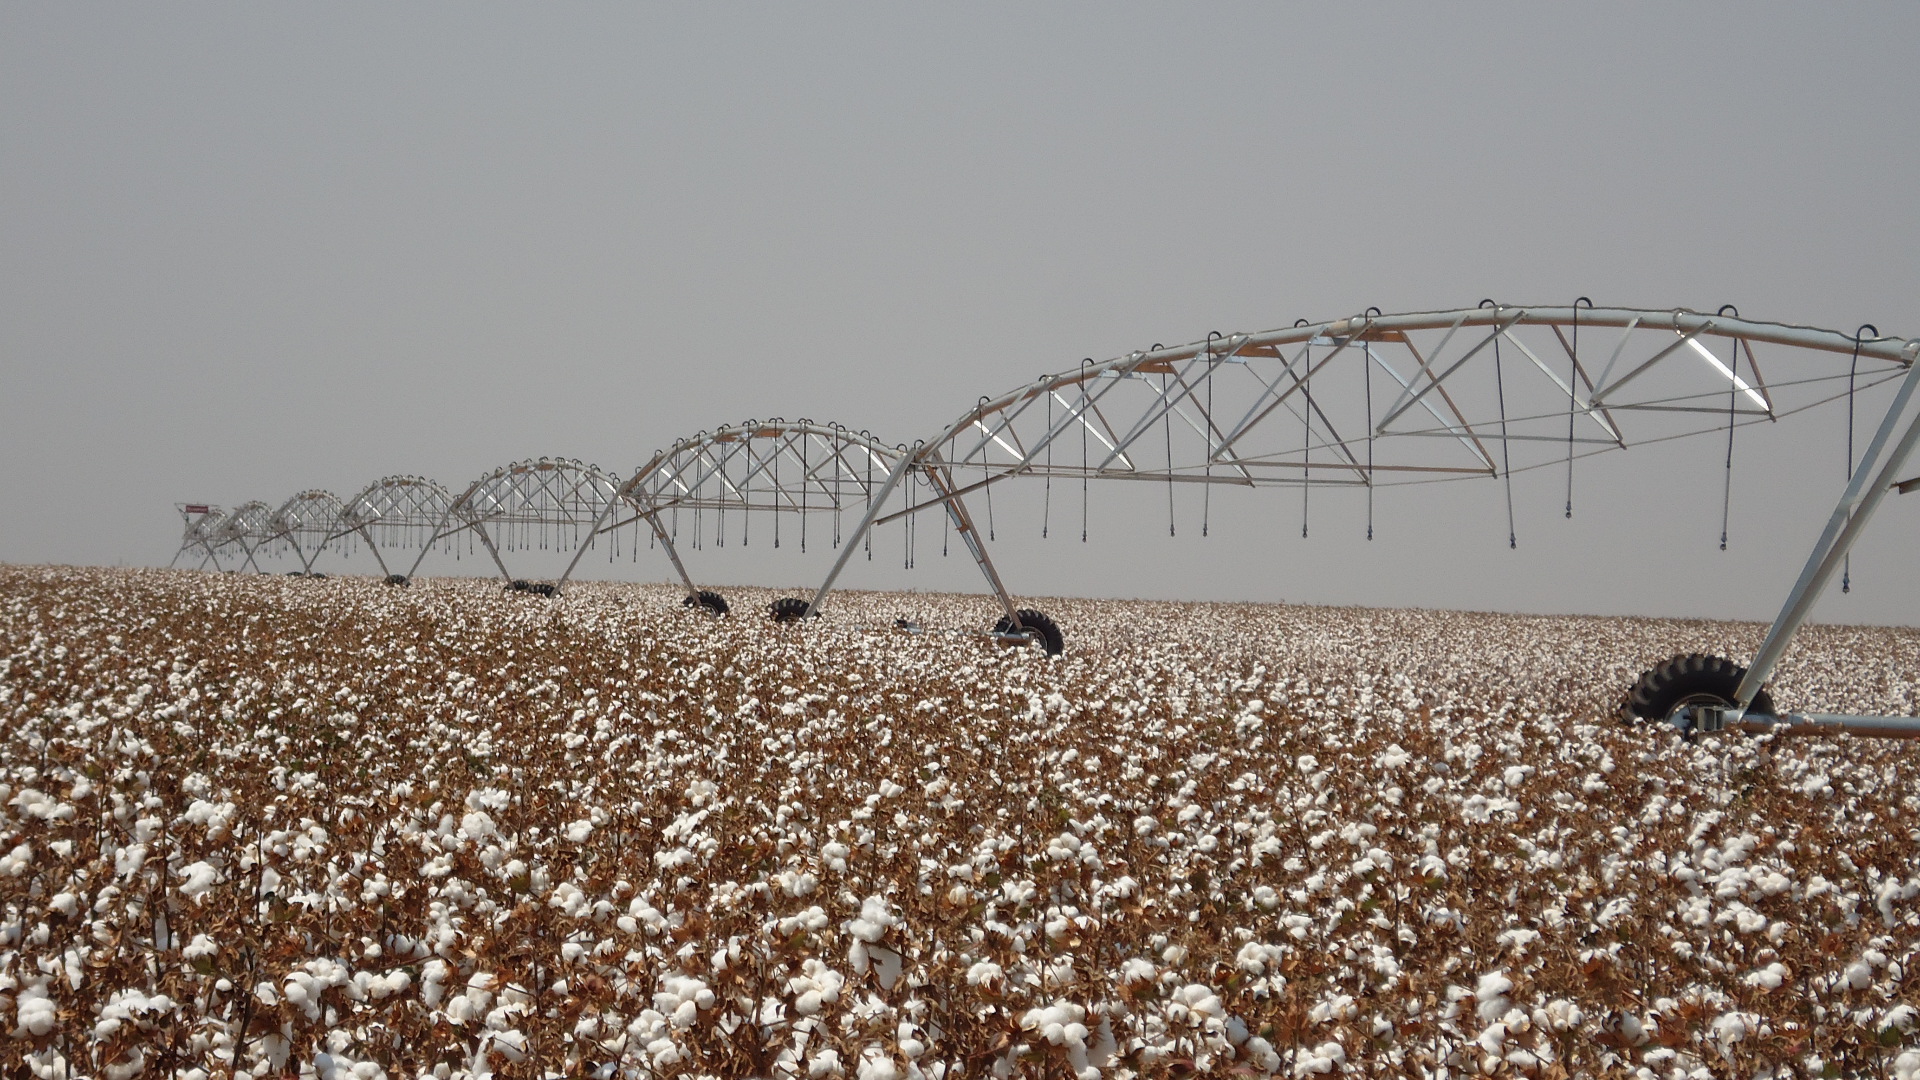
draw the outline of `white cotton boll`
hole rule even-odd
[[[36,1038],[49,1034],[57,1024],[57,1008],[42,987],[27,987],[18,995],[15,1005],[17,1022],[20,1030]]]
[[[11,877],[23,876],[31,867],[33,859],[33,850],[30,844],[23,842],[14,847],[4,859],[0,859],[0,875]]]
[[[1535,1014],[1535,1022],[1558,1033],[1564,1033],[1578,1028],[1584,1020],[1584,1013],[1577,1005],[1564,999],[1554,999]]]
[[[50,899],[48,903],[48,909],[64,917],[71,917],[78,908],[78,897],[71,892],[63,891]]]
[[[900,1065],[893,1060],[893,1056],[877,1046],[870,1046],[860,1052],[859,1080],[900,1080]]]
[[[1920,1080],[1920,1050],[1906,1050],[1896,1057],[1893,1063],[1895,1080]]]
[[[1346,1062],[1344,1047],[1338,1042],[1330,1041],[1299,1054],[1295,1061],[1294,1074],[1296,1078],[1309,1076],[1330,1074]]]
[[[561,882],[554,886],[548,900],[548,905],[562,911],[570,918],[579,918],[591,909],[593,903],[582,890],[570,882]]]
[[[1310,1010],[1308,1016],[1309,1022],[1316,1024],[1348,1021],[1358,1016],[1358,1006],[1353,997],[1345,994],[1339,994],[1315,1004]]]
[[[824,1077],[845,1075],[839,1054],[834,1048],[821,1048],[808,1058],[808,1076],[814,1080]]]
[[[844,930],[858,940],[869,943],[878,943],[899,920],[891,911],[885,898],[877,895],[865,898],[859,916],[845,924]]]
[[[1236,965],[1249,975],[1258,976],[1264,975],[1271,964],[1276,964],[1285,956],[1281,949],[1255,941],[1249,941],[1236,954]]]
[[[444,960],[432,959],[422,969],[422,1002],[429,1008],[437,1008],[445,994],[446,984],[450,969]]]
[[[1485,1053],[1496,1057],[1502,1054],[1509,1031],[1504,1023],[1494,1023],[1485,1029],[1476,1037],[1475,1041]]]
[[[198,861],[182,868],[179,872],[184,879],[179,886],[179,891],[190,900],[198,901],[218,882],[219,871],[208,862]]]
[[[1757,987],[1766,991],[1778,989],[1789,977],[1788,969],[1780,962],[1774,962],[1749,974],[1742,980],[1745,985]]]
[[[580,819],[566,825],[564,829],[564,836],[571,842],[576,844],[583,843],[588,839],[594,828],[593,822],[589,819]]]
[[[663,1071],[679,1064],[685,1056],[671,1039],[662,1037],[647,1043],[646,1050],[655,1068]]]
[[[516,1029],[495,1032],[491,1042],[492,1048],[498,1051],[511,1063],[524,1062],[528,1058],[529,1042],[525,1034]]]
[[[1225,1010],[1220,998],[1207,986],[1195,983],[1183,986],[1173,992],[1168,1008],[1169,1015],[1176,1020],[1186,1020],[1197,1026],[1204,1026],[1223,1017]]]
[[[1149,960],[1137,956],[1124,961],[1120,968],[1120,979],[1122,983],[1152,982],[1158,974],[1156,966]]]
[[[1512,980],[1508,978],[1504,970],[1498,970],[1481,976],[1474,994],[1476,1002],[1476,1013],[1483,1023],[1492,1024],[1509,1010],[1511,1003],[1506,994],[1513,986]]]
[[[1841,981],[1846,987],[1854,989],[1863,989],[1872,984],[1873,974],[1872,966],[1863,961],[1855,961],[1847,966],[1841,973]]]
[[[1136,834],[1143,837],[1150,835],[1159,828],[1159,822],[1154,817],[1147,815],[1142,815],[1135,818],[1133,822],[1133,828]]]
[[[1000,965],[987,960],[980,960],[970,965],[966,974],[966,982],[971,986],[997,985],[1004,982],[1004,972]]]
[[[496,835],[497,829],[493,818],[482,810],[473,810],[462,816],[459,827],[460,835],[470,840],[481,841]]]
[[[1891,1029],[1903,1033],[1912,1033],[1916,1028],[1920,1028],[1920,1010],[1909,1004],[1902,1004],[1892,1008],[1882,1015],[1877,1026],[1882,1032]]]
[[[1252,892],[1251,898],[1254,904],[1266,911],[1275,910],[1279,905],[1281,896],[1269,885],[1258,885]]]
[[[468,994],[459,994],[447,1000],[444,1011],[450,1023],[456,1026],[463,1026],[469,1021],[484,1016],[485,1008],[481,1002]]]
[[[186,960],[191,961],[216,955],[218,951],[218,947],[214,940],[205,933],[195,934],[193,939],[183,948],[182,955]]]
[[[848,846],[837,841],[830,841],[821,848],[821,856],[823,864],[826,868],[838,872],[846,872],[851,851]]]
[[[1710,1037],[1724,1049],[1728,1049],[1760,1031],[1761,1019],[1756,1014],[1740,1012],[1730,1012],[1717,1017],[1710,1026]]]

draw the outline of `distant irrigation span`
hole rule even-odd
[[[412,475],[382,478],[345,501],[325,491],[303,491],[278,506],[180,504],[184,536],[175,558],[218,569],[260,569],[259,556],[292,554],[309,576],[322,555],[366,544],[391,585],[406,585],[430,551],[489,559],[512,591],[557,596],[590,546],[647,544],[665,553],[693,608],[723,616],[730,608],[718,591],[700,588],[687,560],[702,548],[749,536],[756,518],[770,539],[836,553],[813,595],[776,600],[769,613],[782,622],[817,616],[854,551],[869,548],[875,526],[939,513],[959,537],[1004,611],[992,636],[1062,652],[1063,632],[1046,614],[1019,605],[996,569],[967,501],[1008,480],[1044,484],[1044,527],[1085,528],[1089,489],[1094,480],[1155,484],[1200,486],[1202,535],[1209,530],[1213,486],[1298,489],[1304,530],[1311,490],[1335,486],[1364,492],[1370,538],[1376,491],[1407,485],[1487,478],[1503,484],[1510,545],[1514,543],[1512,476],[1541,470],[1563,477],[1567,515],[1573,514],[1578,462],[1595,454],[1688,437],[1722,437],[1727,444],[1721,546],[1740,428],[1786,420],[1823,404],[1846,402],[1847,482],[1824,531],[1752,663],[1744,667],[1714,656],[1683,655],[1646,673],[1627,696],[1630,712],[1693,730],[1773,728],[1920,734],[1914,718],[1774,714],[1763,685],[1793,635],[1886,495],[1920,489],[1920,477],[1901,478],[1920,431],[1920,340],[1748,320],[1730,306],[1715,312],[1595,307],[1583,298],[1570,306],[1518,307],[1487,301],[1469,309],[1393,314],[1378,311],[1258,333],[1223,334],[1077,365],[974,403],[940,431],[911,443],[890,443],[865,430],[807,420],[756,420],[683,438],[624,476],[569,458],[540,458],[496,468],[458,491]],[[533,548],[574,553],[557,581],[530,581],[513,573],[508,556]],[[1894,397],[1880,420],[1856,415],[1860,394],[1891,383]]]

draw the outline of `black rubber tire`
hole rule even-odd
[[[717,617],[729,615],[730,608],[726,600],[715,591],[701,590],[683,599],[683,606],[690,608],[700,608]]]
[[[524,579],[512,579],[506,587],[506,591],[517,592],[524,592],[529,591],[531,587],[531,583]]]
[[[1733,705],[1735,692],[1746,673],[1745,668],[1723,657],[1696,653],[1676,656],[1643,673],[1628,693],[1623,712],[1628,720],[1668,721],[1680,707],[1692,704]],[[1748,707],[1749,712],[1775,716],[1775,707],[1767,691],[1762,688]]]
[[[1048,655],[1056,656],[1062,654],[1064,646],[1063,635],[1055,622],[1041,611],[1017,608],[1016,613],[1023,628],[1034,633]],[[1004,616],[995,624],[994,633],[1005,634],[1014,631],[1011,621]]]
[[[528,586],[527,591],[536,595],[550,598],[557,595],[557,586],[550,582],[535,582]]]
[[[387,575],[384,582],[387,586],[402,587],[406,587],[410,585],[410,578],[406,575],[396,573]]]
[[[807,616],[810,600],[792,597],[785,597],[774,600],[768,607],[769,614],[774,621],[782,623],[795,622]],[[820,613],[814,612],[813,617],[818,618]]]
[[[328,575],[323,572],[309,572],[306,576],[311,579],[315,579],[322,580],[326,579]]]

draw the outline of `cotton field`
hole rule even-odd
[[[559,599],[504,593],[496,581],[378,582],[142,571],[0,568],[0,1074],[48,1077],[499,1077],[1472,1076],[1920,1076],[1920,746],[1892,741],[1679,736],[1615,720],[1636,674],[1677,651],[1749,656],[1763,628],[1750,625],[1136,602],[1041,601],[1068,634],[1060,658],[942,629],[985,629],[997,614],[981,597],[842,594],[820,621],[777,626],[758,611],[777,593],[732,589],[733,617],[709,619],[665,586],[574,585]],[[1920,630],[1811,628],[1773,684],[1783,708],[1911,714],[1920,707]],[[902,616],[931,628],[922,636],[887,629]]]

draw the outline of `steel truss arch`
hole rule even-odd
[[[327,490],[311,489],[295,494],[273,512],[268,524],[272,542],[288,547],[301,563],[301,573],[312,575],[314,563],[325,550],[345,538],[340,528],[344,508],[339,498]]]
[[[340,517],[338,535],[358,534],[373,555],[384,576],[391,580],[397,577],[384,558],[383,548],[421,547],[422,556],[430,548],[433,536],[447,520],[454,498],[443,486],[430,479],[411,475],[394,475],[375,480],[345,502]]]
[[[213,551],[239,551],[241,563],[259,572],[265,572],[258,564],[256,555],[262,546],[274,540],[276,536],[273,520],[274,509],[264,502],[255,500],[247,502],[233,509],[213,528],[210,543]]]
[[[1217,335],[1179,347],[1158,347],[1056,373],[977,404],[927,441],[928,453],[972,478],[965,491],[1017,475],[1263,486],[1333,485],[1364,488],[1503,475],[1553,466],[1609,450],[1775,420],[1898,378],[1913,364],[1920,342],[1741,319],[1738,314],[1577,306],[1513,307],[1490,303],[1476,308],[1389,315],[1377,313],[1253,334]]]
[[[742,515],[742,543],[751,542],[745,523],[754,512],[774,514],[773,546],[780,545],[779,515],[800,516],[799,544],[805,551],[807,514],[832,513],[831,545],[843,549],[831,572],[806,609],[810,613],[822,600],[855,548],[842,542],[842,515],[849,511],[862,515],[859,536],[868,537],[870,519],[898,491],[904,505],[915,490],[944,491],[940,477],[917,462],[915,449],[837,424],[775,418],[699,432],[657,453],[622,484],[594,527],[593,537],[627,527],[647,527],[667,554],[691,597],[701,593],[687,567],[678,541],[682,514],[691,514],[695,546],[710,523],[720,544],[725,544],[727,512]],[[990,586],[1017,627],[1018,618],[962,503],[957,498],[944,505]],[[578,552],[559,583],[563,585],[579,560]]]
[[[407,577],[411,577],[433,545],[470,531],[479,539],[508,583],[516,583],[500,552],[531,549],[572,550],[591,540],[595,523],[615,497],[619,482],[597,467],[574,459],[540,457],[503,466],[477,479],[450,503],[439,524],[429,536]]]
[[[170,569],[178,563],[181,557],[196,551],[200,556],[199,567],[204,568],[210,564],[219,570],[216,540],[219,528],[227,515],[224,509],[214,504],[176,504],[176,510],[182,517],[182,537],[180,546],[168,565]]]

